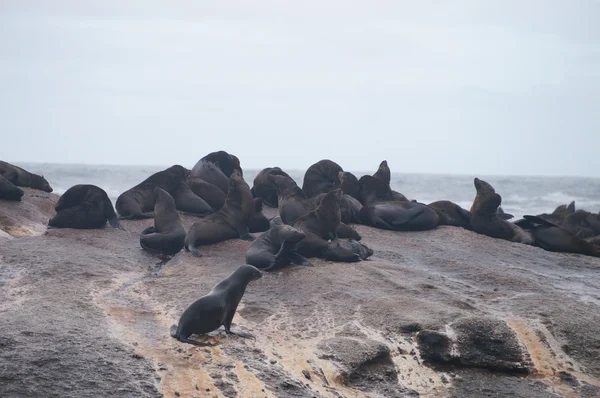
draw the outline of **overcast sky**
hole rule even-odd
[[[437,173],[560,175],[600,176],[600,2],[595,0],[464,0],[442,1],[375,0],[229,1],[4,0],[0,2],[0,160],[103,164],[180,164],[190,167],[208,152],[223,149],[240,156],[243,168],[260,168],[277,165],[289,169],[303,169],[323,158],[329,158],[352,170],[374,170],[382,159],[387,159],[393,171]]]

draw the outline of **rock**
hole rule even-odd
[[[37,236],[43,234],[46,230],[49,219],[55,214],[54,208],[60,196],[55,194],[29,188],[20,187],[25,192],[21,202],[0,200],[0,240],[4,234],[15,237],[32,236]]]
[[[482,368],[494,371],[507,372],[526,373],[530,371],[530,359],[526,350],[521,346],[514,332],[504,321],[492,318],[468,317],[457,321],[447,326],[451,334],[428,330],[422,331],[418,334],[417,339],[423,360],[433,364],[455,364],[466,367]]]
[[[318,346],[320,358],[333,360],[338,366],[340,370],[339,378],[343,384],[365,392],[375,392],[387,397],[405,397],[417,393],[399,385],[398,375],[391,357],[389,348],[384,344],[368,339],[360,339],[344,337],[336,337],[320,342]]]

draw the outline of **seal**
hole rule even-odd
[[[340,238],[328,243],[323,254],[324,259],[329,261],[352,262],[357,262],[366,259],[373,255],[373,250],[353,239],[342,239]]]
[[[588,238],[600,234],[600,215],[583,210],[577,210],[565,216],[561,224],[564,228],[575,234],[581,238]]]
[[[0,199],[15,201],[21,201],[21,199],[24,194],[23,190],[20,189],[1,175],[0,176]]]
[[[343,194],[348,195],[359,201],[360,201],[361,197],[361,191],[358,179],[355,175],[349,172],[345,172],[341,171],[343,172],[339,172],[340,186],[341,191],[342,190]]]
[[[383,160],[380,164],[377,171],[372,176],[364,175],[359,179],[358,183],[360,190],[360,202],[364,205],[368,205],[375,202],[388,201],[408,201],[408,199],[402,194],[392,190],[390,185],[391,177],[391,172],[386,160]]]
[[[155,193],[154,189],[158,187],[164,190],[172,196],[179,184],[185,180],[189,174],[190,171],[179,165],[174,165],[162,171],[155,173],[139,184],[123,193],[117,198],[116,205],[116,209],[121,219],[130,219],[153,218],[153,214],[147,214],[153,210],[155,202]]]
[[[222,208],[225,202],[226,193],[222,190],[216,186],[205,181],[200,178],[194,177],[189,177],[186,182],[192,192],[201,198],[209,204],[213,210],[218,210]]]
[[[175,201],[170,194],[161,188],[155,187],[154,226],[146,229],[140,234],[140,244],[142,248],[153,251],[171,255],[178,253],[183,247],[186,236],[186,232],[176,208]]]
[[[292,263],[305,266],[313,266],[309,261],[296,252],[296,244],[304,238],[305,234],[292,226],[286,225],[279,225],[271,228],[252,243],[246,253],[246,263],[252,265],[265,271],[272,271],[276,269]]]
[[[342,194],[341,203],[340,201],[341,219],[342,223],[346,224],[357,223],[361,223],[360,216],[360,212],[362,205],[358,200],[351,196],[346,194]],[[326,194],[321,193],[317,195],[311,199],[313,203],[317,206],[319,205],[322,199]]]
[[[206,334],[217,329],[223,325],[227,334],[237,335],[241,337],[251,337],[244,334],[231,331],[231,325],[238,305],[242,298],[249,283],[262,277],[261,273],[255,266],[245,264],[241,266],[226,278],[220,282],[206,295],[193,302],[182,314],[177,325],[171,326],[170,336],[182,342],[201,346],[209,345],[190,339],[190,336]]]
[[[279,202],[279,211],[282,221],[288,225],[292,225],[294,221],[314,210],[319,206],[309,199],[302,189],[297,186],[294,180],[288,177],[276,175],[271,175],[267,178],[277,187]],[[361,238],[357,231],[351,227],[343,223],[339,223],[337,229],[337,233],[339,237],[360,240]],[[320,204],[325,196],[319,199]]]
[[[470,211],[471,215],[471,226],[473,231],[491,237],[527,244],[533,244],[534,240],[530,233],[529,233],[517,225],[506,220],[498,216],[497,210],[500,205],[502,200],[500,195],[496,193],[493,187],[488,183],[475,177],[474,183],[477,193]]]
[[[424,204],[416,202],[394,201],[388,201],[384,202],[376,202],[362,207],[360,217],[364,224],[381,229],[399,231],[421,231],[433,229],[439,225],[439,217],[437,212],[432,208]]]
[[[215,211],[208,203],[194,193],[185,182],[182,181],[174,188],[172,196],[175,201],[176,209],[190,215],[198,216],[202,217]]]
[[[580,238],[575,234],[564,228],[537,216],[525,215],[524,218],[526,222],[522,224],[523,228],[528,229],[535,240],[535,244],[545,250],[555,252],[576,253],[598,257],[600,256],[600,250],[592,243]]]
[[[40,190],[47,192],[52,192],[53,190],[48,182],[44,177],[27,171],[19,167],[3,161],[0,161],[0,174],[7,180],[16,186],[27,187]]]
[[[240,165],[239,158],[224,151],[218,151],[210,153],[199,160],[194,166],[191,171],[190,177],[199,178],[219,188],[226,194],[228,187],[228,181],[234,170],[237,170],[238,174],[243,177],[243,173]]]
[[[61,228],[92,229],[103,228],[108,221],[113,228],[123,229],[116,214],[111,201],[106,192],[100,187],[93,185],[80,184],[69,188],[59,199],[55,207],[56,214],[49,220],[48,225],[51,228]]]
[[[248,221],[249,232],[253,233],[266,232],[270,227],[270,220],[264,215],[263,210],[263,199],[259,197],[254,199],[254,209],[252,215]]]
[[[431,202],[428,206],[437,212],[439,219],[439,225],[447,225],[461,227],[466,229],[470,229],[470,222],[471,216],[470,212],[464,209],[455,203],[447,200],[440,200],[442,201]]]
[[[274,208],[278,208],[278,203],[277,188],[268,177],[270,175],[278,175],[292,178],[279,167],[270,167],[262,170],[255,177],[251,191],[255,198],[261,197],[265,205]]]
[[[304,191],[308,198],[310,198],[320,193],[327,193],[334,189],[340,185],[339,174],[343,170],[338,164],[328,159],[324,159],[310,166],[307,170],[304,176],[302,190]]]
[[[189,230],[185,240],[185,248],[195,256],[200,257],[201,253],[196,247],[200,245],[215,243],[230,239],[238,238],[253,241],[254,237],[249,234],[248,221],[254,212],[254,200],[247,184],[238,173],[233,173],[229,179],[228,191],[224,206],[217,212],[210,214],[194,223]]]

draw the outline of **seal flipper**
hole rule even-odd
[[[116,229],[119,229],[125,231],[124,227],[120,224],[119,220],[116,216],[109,218],[108,217],[108,221],[111,226]]]
[[[199,249],[192,245],[186,245],[184,246],[187,251],[191,252],[193,256],[198,257],[202,257],[202,253],[199,250]]]
[[[549,221],[537,216],[528,215],[524,215],[523,218],[531,223],[549,227],[559,227],[559,226]]]
[[[250,241],[254,241],[255,237],[249,234],[249,230],[247,225],[239,225],[236,229],[240,239]]]
[[[371,220],[372,225],[377,228],[390,230],[394,230],[394,228],[380,217],[378,216],[374,216]]]
[[[308,261],[309,260],[295,251],[293,251],[288,254],[288,257],[294,264],[299,265],[305,266],[314,267],[314,265]]]
[[[175,324],[173,324],[170,329],[170,333],[171,337],[178,339],[177,328],[179,327]]]

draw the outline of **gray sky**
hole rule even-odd
[[[208,152],[223,149],[240,156],[243,168],[279,167],[302,170],[321,158],[331,158],[349,170],[372,170],[385,158],[394,172],[559,175],[600,175],[600,2],[595,0],[544,0],[362,1],[344,0],[166,1],[2,0],[0,6],[0,159],[18,161],[112,164],[182,164],[189,167]]]

